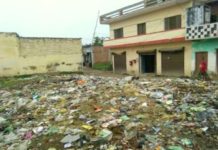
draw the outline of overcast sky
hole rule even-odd
[[[47,37],[79,37],[83,38],[83,44],[88,44],[91,40],[93,35],[95,24],[97,17],[98,11],[100,11],[100,15],[140,1],[142,0],[0,0],[0,32],[17,32],[20,36]],[[109,29],[107,25],[102,25],[98,24],[96,34],[101,37],[105,37],[109,36]]]

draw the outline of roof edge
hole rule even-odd
[[[180,4],[190,1],[191,0],[170,0],[172,1],[167,1],[159,4],[153,5],[155,6],[146,7],[142,9],[137,10],[133,12],[126,14],[116,17],[115,17],[111,19],[105,20],[100,19],[100,23],[103,24],[108,24],[120,21],[134,17],[140,15],[150,13],[154,11],[166,8]],[[111,12],[112,13],[116,11],[118,11],[124,8],[127,8],[125,7],[122,8]],[[111,13],[106,13],[108,14],[101,15],[100,18],[104,17],[106,15]]]

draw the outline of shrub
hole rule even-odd
[[[93,69],[107,71],[111,71],[112,69],[112,64],[109,62],[105,63],[97,63],[93,65]]]

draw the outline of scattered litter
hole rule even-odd
[[[80,139],[80,135],[66,135],[61,141],[61,143],[66,143],[64,144],[68,143],[71,143],[76,141]]]
[[[89,130],[93,129],[93,127],[89,125],[82,125],[83,128]]]
[[[217,149],[218,132],[218,81],[212,81],[208,82],[183,78],[163,79],[165,78],[140,78],[132,76],[122,77],[117,78],[113,77],[108,77],[68,74],[61,75],[36,75],[36,77],[28,79],[29,83],[27,82],[22,86],[16,88],[0,90],[0,148],[10,150],[15,149],[19,150],[36,149],[58,150],[59,149],[83,149],[116,150],[129,149],[174,150],[179,150],[199,148],[204,149]]]
[[[192,143],[190,139],[184,138],[185,139],[181,139],[182,146],[183,145],[188,146],[192,145]]]
[[[27,131],[29,132],[25,133],[24,138],[26,140],[31,140],[33,135],[32,132],[33,131]]]
[[[170,146],[166,149],[169,150],[184,150],[182,147],[178,146]]]
[[[6,139],[4,139],[6,143],[11,143],[18,139],[18,136],[12,132],[10,133],[4,137]]]
[[[73,145],[70,143],[66,143],[65,145],[64,143],[64,148],[69,148]]]
[[[5,118],[0,117],[0,126],[1,126],[7,122]]]
[[[44,129],[44,127],[40,126],[41,127],[34,128],[33,131],[36,135],[37,134],[41,133]]]
[[[106,129],[104,129],[100,131],[99,136],[99,137],[104,139],[105,140],[110,141],[111,140],[113,135],[112,132]]]

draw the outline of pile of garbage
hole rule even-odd
[[[81,150],[89,149],[104,150],[133,150],[137,149],[150,150],[169,150],[218,149],[218,81],[212,81],[209,82],[182,78],[169,79],[163,78],[137,78],[129,76],[121,78],[78,75],[58,75],[47,77],[38,81],[35,77],[22,80],[29,80],[20,88],[2,88],[0,92],[0,145],[1,149],[10,150],[58,150],[62,149]]]

